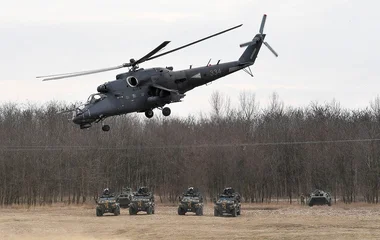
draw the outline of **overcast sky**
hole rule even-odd
[[[244,24],[241,28],[183,50],[143,64],[143,68],[172,66],[177,70],[195,66],[205,66],[211,57],[213,63],[237,60],[243,51],[238,44],[251,40],[258,31],[263,13],[268,15],[265,29],[266,39],[279,54],[277,59],[263,46],[252,69],[254,78],[241,71],[220,79],[207,86],[203,86],[187,93],[184,102],[170,105],[173,114],[183,116],[209,111],[209,100],[212,92],[218,91],[229,96],[233,105],[237,105],[239,92],[244,90],[254,92],[262,107],[266,106],[272,93],[277,92],[286,106],[307,106],[311,101],[323,103],[336,99],[344,107],[354,109],[366,107],[380,92],[380,67],[379,63],[380,43],[380,18],[378,12],[380,2],[373,0],[354,1],[350,0],[324,0],[316,1],[294,0],[234,0],[198,0],[186,1],[174,0],[146,1],[114,0],[110,1],[98,0],[27,0],[2,1],[0,11],[0,103],[10,102],[43,104],[52,100],[85,101],[90,94],[95,92],[98,85],[114,79],[121,70],[58,81],[42,82],[35,76],[85,70],[114,66],[141,57],[165,40],[171,41],[166,50],[176,47],[239,24]]]

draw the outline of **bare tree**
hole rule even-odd
[[[306,108],[287,108],[276,93],[272,94],[269,106],[260,109],[253,93],[242,92],[239,97],[239,105],[235,109],[226,95],[216,92],[210,98],[212,110],[210,117],[206,114],[187,118],[158,118],[147,120],[135,114],[106,119],[114,128],[105,135],[98,126],[82,132],[68,120],[69,114],[56,114],[62,109],[68,108],[69,104],[52,102],[43,107],[34,105],[19,105],[11,103],[0,104],[0,204],[25,204],[32,205],[62,202],[69,204],[81,204],[95,198],[102,189],[108,186],[116,192],[127,186],[135,188],[142,185],[150,187],[161,200],[175,202],[181,192],[189,186],[196,186],[207,196],[212,198],[227,186],[235,187],[242,195],[245,201],[266,202],[286,198],[291,202],[300,195],[319,188],[332,192],[334,198],[345,202],[364,201],[378,204],[380,187],[380,143],[376,140],[380,134],[380,101],[377,97],[367,108],[359,110],[349,110],[342,108],[336,100],[324,104],[312,103]]]

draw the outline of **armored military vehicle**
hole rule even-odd
[[[96,215],[99,216],[103,216],[104,213],[112,213],[116,216],[120,215],[120,207],[118,202],[117,204],[116,197],[112,194],[110,194],[108,188],[104,190],[102,196],[96,201],[97,205],[96,210]]]
[[[122,188],[122,190],[117,199],[117,201],[119,204],[121,208],[128,208],[131,202],[132,196],[133,198],[133,193],[132,188]]]
[[[196,191],[193,187],[189,187],[185,193],[180,197],[180,201],[178,209],[178,214],[180,215],[184,215],[188,212],[192,212],[196,213],[197,216],[203,215],[203,198],[199,191]]]
[[[219,195],[218,199],[214,199],[215,206],[214,207],[214,216],[221,216],[225,213],[230,214],[234,217],[235,217],[241,214],[241,202],[240,204],[241,199],[240,194],[234,191],[234,189],[230,187],[224,189],[222,194]]]
[[[155,205],[154,198],[153,194],[149,191],[147,187],[140,187],[137,192],[134,193],[132,197],[131,202],[129,206],[129,214],[132,215],[136,215],[138,212],[142,211],[147,212],[148,215],[156,213],[155,212]]]
[[[327,192],[317,189],[311,193],[309,198],[308,200],[308,204],[310,207],[314,205],[323,205],[328,204],[326,205],[331,206],[332,198],[331,200],[331,195]]]

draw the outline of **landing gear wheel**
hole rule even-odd
[[[166,107],[162,109],[162,114],[165,116],[169,116],[171,113],[171,109],[167,107]]]
[[[103,131],[108,132],[110,130],[110,126],[108,125],[103,125],[102,128]]]
[[[145,116],[148,118],[152,118],[154,114],[152,110],[148,110],[146,111],[145,112]]]

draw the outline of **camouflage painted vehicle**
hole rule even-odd
[[[119,195],[117,199],[117,201],[119,204],[121,208],[128,208],[131,202],[133,195],[133,193],[132,188],[123,188],[121,193]]]
[[[111,196],[102,196],[97,200],[96,215],[97,216],[103,216],[104,213],[112,213],[116,216],[120,215],[120,208],[119,203],[117,203],[116,199],[114,196],[110,195]]]
[[[155,212],[155,206],[154,197],[152,193],[148,191],[149,190],[145,187],[141,187],[132,197],[131,202],[129,206],[129,214],[131,215],[135,215],[139,212],[142,211],[147,212],[148,215],[156,213]]]
[[[196,213],[197,217],[203,215],[203,198],[201,194],[197,191],[195,191],[193,187],[190,187],[180,198],[180,202],[178,208],[178,215],[184,215],[188,212],[192,212]]]
[[[308,204],[310,207],[314,205],[326,205],[331,206],[332,201],[330,193],[317,189],[311,193],[309,198],[308,200]]]
[[[215,206],[214,207],[214,216],[223,216],[223,214],[230,214],[234,217],[235,217],[241,214],[241,210],[240,195],[237,193],[231,188],[225,188],[222,194],[221,195],[220,194],[218,199],[214,199]]]

